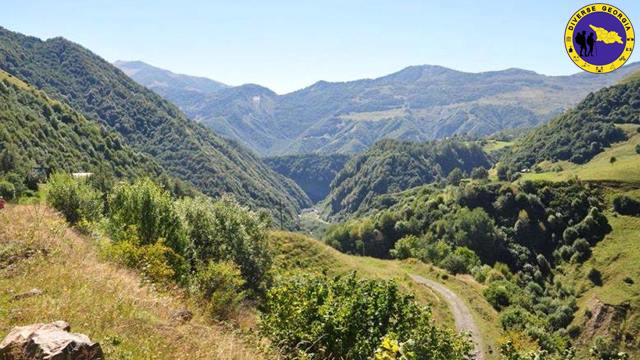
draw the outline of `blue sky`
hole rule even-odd
[[[319,80],[342,81],[382,76],[410,65],[435,64],[472,72],[518,67],[552,75],[580,72],[566,55],[562,41],[564,26],[573,12],[588,2],[570,0],[518,1],[489,0],[485,1],[344,0],[340,1],[272,1],[118,0],[3,0],[0,25],[8,29],[43,38],[63,36],[87,47],[108,60],[141,60],[176,72],[204,76],[233,85],[256,83],[269,87],[279,93],[289,92],[309,85]],[[610,2],[622,8],[640,30],[640,3],[636,0]],[[640,60],[637,48],[631,61]]]

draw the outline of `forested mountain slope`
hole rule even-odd
[[[243,204],[271,209],[282,208],[288,218],[292,219],[297,210],[309,204],[309,199],[293,182],[272,171],[253,154],[235,142],[222,139],[204,127],[189,120],[174,106],[151,91],[136,83],[115,67],[83,47],[62,38],[55,38],[44,41],[0,28],[0,68],[17,77],[43,90],[56,99],[66,102],[89,118],[98,120],[104,125],[119,132],[134,149],[149,154],[172,175],[191,183],[204,192],[214,196],[226,193],[234,194]]]
[[[330,185],[337,174],[344,166],[350,157],[342,154],[325,155],[317,154],[305,154],[301,155],[293,155],[265,158],[264,162],[277,172],[295,181],[305,192],[313,202],[318,202],[325,198],[328,194]]]
[[[223,136],[237,140],[263,155],[294,154],[318,152],[327,153],[350,153],[362,151],[384,137],[420,141],[444,138],[457,134],[487,135],[506,129],[535,126],[552,118],[584,98],[590,92],[612,84],[638,68],[638,64],[631,64],[611,74],[599,75],[581,73],[569,76],[546,76],[530,71],[515,69],[477,73],[468,73],[437,66],[413,66],[380,78],[335,83],[320,81],[306,88],[287,94],[279,95],[268,89],[257,85],[244,85],[220,90],[208,95],[200,94],[191,97],[160,92],[164,97],[178,105],[191,118],[203,123]],[[131,77],[143,84],[148,84],[150,79],[134,72]]]
[[[0,70],[0,177],[11,183],[15,192],[20,193],[21,187],[28,186],[35,188],[38,182],[42,182],[45,176],[53,171],[84,172],[109,171],[112,176],[123,178],[131,178],[141,176],[160,176],[164,171],[150,156],[140,154],[127,145],[120,135],[89,120],[65,104],[50,98],[42,92]]]
[[[331,190],[326,202],[329,216],[340,218],[364,210],[371,205],[375,197],[382,194],[397,192],[421,185],[438,181],[444,181],[454,171],[459,174],[457,178],[469,173],[476,168],[489,168],[491,164],[483,150],[476,144],[466,142],[456,139],[421,143],[393,140],[381,140],[364,153],[353,157],[338,174],[331,185]]]

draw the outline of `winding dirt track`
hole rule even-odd
[[[474,346],[475,360],[483,360],[485,359],[483,351],[482,340],[479,329],[473,318],[472,314],[470,310],[461,298],[444,285],[417,275],[409,275],[413,280],[418,283],[426,286],[435,291],[448,303],[454,317],[456,329],[460,332],[464,331],[470,333]]]

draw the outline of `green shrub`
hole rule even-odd
[[[591,250],[590,245],[588,241],[584,239],[578,239],[574,242],[573,247],[573,249],[575,253],[575,255],[578,261],[584,261],[589,258],[591,254]]]
[[[225,197],[215,201],[204,198],[185,198],[178,202],[177,207],[187,235],[190,261],[197,266],[205,265],[212,261],[232,261],[238,266],[245,281],[246,287],[261,294],[265,291],[269,281],[269,271],[272,261],[268,248],[266,233],[267,224],[264,217],[259,215],[244,208],[231,198]]]
[[[211,261],[206,265],[200,266],[190,280],[190,290],[201,298],[206,301],[206,305],[212,317],[218,319],[225,319],[237,311],[244,297],[243,289],[244,282],[239,269],[233,262],[222,262],[218,263]]]
[[[618,346],[615,342],[610,339],[602,337],[597,337],[594,341],[593,345],[590,349],[590,353],[592,358],[598,360],[625,360],[630,359],[629,355],[625,353],[618,350]]]
[[[0,194],[4,199],[9,201],[14,199],[16,195],[16,191],[15,187],[12,183],[5,180],[0,180]]]
[[[476,254],[471,250],[465,247],[458,247],[451,253],[444,258],[439,265],[448,271],[453,274],[469,273],[473,267],[480,265],[480,260]]]
[[[156,283],[167,283],[171,280],[180,281],[182,276],[187,272],[186,264],[183,258],[172,249],[168,247],[161,241],[151,244],[141,244],[135,234],[138,232],[132,227],[129,232],[129,237],[116,242],[109,242],[103,245],[101,249],[101,253],[104,257],[128,267],[138,270],[150,281]]]
[[[554,330],[556,330],[567,327],[573,319],[573,315],[574,311],[571,307],[564,305],[558,307],[554,312],[549,315],[548,319],[549,323]]]
[[[420,239],[414,235],[409,235],[402,238],[395,243],[394,248],[390,252],[391,257],[398,259],[406,259],[411,257],[416,258],[420,256],[418,255]]]
[[[109,197],[109,231],[112,238],[117,241],[130,237],[129,231],[136,231],[135,236],[139,241],[141,245],[151,245],[161,240],[178,254],[184,254],[186,240],[180,219],[175,209],[173,200],[170,194],[148,179],[141,179],[132,184],[122,183],[116,185]]]
[[[598,270],[595,268],[590,268],[590,269],[587,275],[588,279],[595,285],[600,286],[602,285],[602,273]]]
[[[484,289],[483,294],[489,303],[497,310],[501,310],[508,306],[512,304],[512,297],[518,292],[517,286],[509,281],[504,280],[502,281],[497,281],[490,283],[488,287]]]
[[[613,206],[614,210],[620,214],[625,215],[636,215],[640,214],[640,201],[628,196],[624,195],[617,195],[613,200]]]
[[[310,358],[361,359],[373,357],[376,350],[380,353],[386,340],[387,345],[406,344],[404,350],[409,358],[422,359],[465,359],[471,348],[468,340],[449,331],[436,328],[428,310],[416,304],[411,297],[402,294],[394,283],[358,279],[353,275],[343,277],[329,278],[318,276],[304,276],[284,279],[267,293],[265,311],[261,317],[261,332],[280,347],[282,352],[289,358]]]
[[[525,329],[528,325],[540,325],[541,321],[528,311],[520,306],[515,305],[505,308],[500,314],[500,323],[504,331],[505,330],[517,330],[521,331]]]
[[[62,173],[56,173],[51,176],[48,183],[47,192],[47,202],[53,207],[62,213],[70,224],[74,224],[83,219],[90,221],[97,221],[102,215],[103,204],[102,201],[102,194],[98,191],[94,189],[83,180],[79,179],[75,179],[70,175]]]
[[[464,173],[461,169],[456,167],[447,175],[447,182],[452,185],[457,186],[458,186],[464,177]]]
[[[477,167],[473,169],[471,173],[471,178],[474,179],[478,180],[487,179],[489,175],[488,170],[482,167]]]
[[[567,333],[572,339],[576,339],[580,334],[582,331],[581,327],[579,325],[573,324],[575,325],[570,325],[567,329]]]

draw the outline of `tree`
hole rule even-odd
[[[152,181],[147,178],[136,181],[132,184],[124,183],[117,184],[109,197],[109,229],[112,237],[115,241],[130,238],[129,232],[133,231],[142,245],[152,244],[161,240],[178,254],[184,254],[186,242],[185,234],[179,217],[174,205],[174,201],[169,193],[161,188]]]
[[[477,208],[470,210],[467,208],[463,208],[457,212],[453,221],[454,237],[457,245],[461,246],[465,246],[472,250],[486,263],[492,264],[496,260],[497,250],[499,247],[499,243],[494,222],[488,214],[481,208]]]
[[[465,273],[469,273],[472,268],[476,266],[480,265],[480,260],[476,254],[471,250],[465,247],[458,247],[451,253],[444,258],[440,264],[446,270],[453,274]]]
[[[473,169],[471,173],[471,178],[473,179],[480,180],[487,179],[489,175],[488,170],[482,167],[477,167]]]
[[[0,179],[0,196],[1,196],[6,200],[10,200],[14,199],[16,195],[16,191],[15,187],[12,183],[5,180]]]
[[[637,200],[626,195],[617,195],[613,200],[613,206],[614,210],[620,214],[625,215],[640,215],[640,201]]]
[[[227,197],[214,201],[204,198],[186,198],[180,201],[177,206],[188,240],[188,256],[193,266],[202,266],[211,261],[229,261],[235,263],[239,268],[248,288],[260,294],[265,290],[269,279],[268,275],[272,260],[268,248],[266,233],[266,223],[262,222],[263,217],[242,207],[234,199]]]
[[[207,264],[200,266],[190,280],[190,290],[206,301],[206,307],[213,318],[224,319],[235,312],[239,307],[244,295],[242,288],[245,283],[238,268],[234,263],[228,262],[223,262],[217,263],[212,261]]]
[[[614,156],[612,156],[609,161],[611,165],[612,164],[613,165],[617,160],[618,159]]]
[[[85,180],[74,179],[71,175],[63,173],[55,173],[49,178],[47,190],[47,202],[53,207],[62,213],[70,224],[74,224],[83,219],[91,221],[98,220],[102,215],[102,194],[87,184]]]
[[[638,144],[635,146],[635,150],[637,154],[640,154],[640,144]],[[638,128],[639,130],[640,128],[640,127]]]
[[[447,180],[449,184],[454,185],[456,186],[460,184],[460,183],[464,177],[464,175],[461,169],[456,167],[451,171],[447,177]]]

